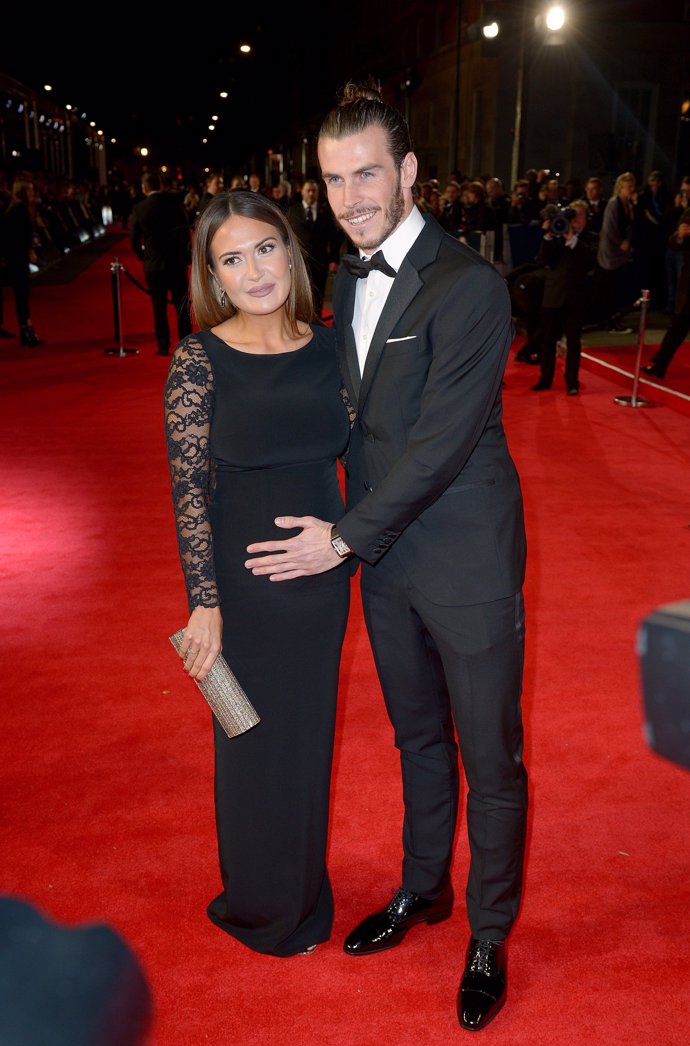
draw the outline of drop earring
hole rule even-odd
[[[227,304],[227,298],[225,289],[223,288],[220,295],[219,301],[221,309],[225,309]]]

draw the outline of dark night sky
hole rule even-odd
[[[221,119],[211,139],[224,164],[241,163],[255,149],[278,145],[289,136],[291,115],[321,114],[335,102],[337,89],[322,23],[317,41],[312,33],[305,34],[293,12],[273,13],[263,19],[198,4],[186,17],[186,24],[173,26],[170,11],[159,10],[127,21],[114,7],[111,20],[85,18],[77,28],[74,12],[68,18],[51,15],[14,15],[0,42],[0,70],[32,88],[40,89],[46,81],[55,87],[51,96],[57,103],[79,105],[109,137],[133,144],[158,144],[177,155],[162,157],[173,163],[192,156],[214,113]],[[254,46],[250,57],[240,54],[238,45],[245,40]],[[231,92],[228,101],[218,98],[223,87]]]

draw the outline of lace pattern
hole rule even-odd
[[[199,339],[190,334],[177,346],[171,361],[164,392],[166,440],[179,551],[184,575],[190,611],[198,606],[213,607],[220,605],[215,573],[212,535],[208,511],[209,494],[212,487],[212,474],[209,450],[209,435],[215,395],[215,382],[210,362]]]

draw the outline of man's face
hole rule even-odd
[[[546,185],[546,198],[548,202],[558,202],[559,194],[559,182],[554,179],[550,179]]]
[[[414,205],[412,189],[416,179],[417,161],[413,153],[408,153],[400,167],[396,166],[390,152],[385,131],[375,124],[362,132],[341,139],[321,138],[318,144],[318,155],[329,203],[337,220],[355,246],[367,253],[376,250],[410,213]]]
[[[303,184],[301,192],[302,198],[304,202],[307,206],[312,206],[316,203],[318,195],[318,187],[316,183],[311,181],[308,181]]]
[[[488,196],[492,200],[499,197],[503,191],[502,183],[496,178],[492,178],[487,182],[486,187]]]
[[[258,191],[260,184],[260,180],[257,174],[251,174],[249,177],[249,186],[251,191]]]
[[[602,193],[602,188],[600,183],[596,181],[588,181],[586,185],[586,191],[587,199],[593,202],[597,202],[600,200]]]

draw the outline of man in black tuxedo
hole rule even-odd
[[[604,211],[607,202],[604,198],[603,184],[600,178],[596,176],[591,176],[587,181],[585,185],[585,189],[587,208],[587,228],[593,234],[598,236],[602,227]]]
[[[288,208],[287,217],[303,249],[313,291],[315,313],[320,317],[322,312],[328,274],[337,270],[343,238],[339,228],[335,223],[328,207],[319,201],[319,188],[316,180],[308,179],[303,182],[301,193],[301,200],[295,202]]]
[[[192,332],[191,321],[188,308],[188,266],[190,258],[190,236],[188,220],[178,193],[161,192],[158,175],[145,173],[142,178],[143,199],[133,210],[130,238],[133,249],[142,262],[153,309],[155,333],[159,354],[168,356],[170,348],[170,332],[167,314],[168,293],[175,308],[179,339]]]
[[[470,1031],[485,1027],[504,1003],[506,992],[506,939],[516,917],[521,894],[527,806],[527,775],[522,761],[523,735],[520,705],[524,642],[523,585],[525,542],[521,488],[502,425],[501,384],[513,336],[510,299],[504,280],[488,262],[417,209],[412,195],[418,167],[404,118],[381,100],[376,88],[346,85],[341,104],[326,117],[319,134],[318,155],[332,211],[361,255],[342,261],[334,286],[334,318],[343,378],[357,414],[348,455],[347,512],[336,523],[308,517],[281,517],[278,526],[303,528],[291,539],[250,545],[247,568],[276,582],[329,570],[348,557],[360,559],[364,611],[375,660],[401,761],[405,810],[401,885],[390,902],[363,920],[348,936],[343,947],[350,956],[368,955],[399,944],[415,924],[437,922],[449,916],[454,902],[450,873],[459,791],[457,731],[468,788],[467,820],[471,856],[466,898],[471,933],[457,999],[459,1024]]]
[[[541,339],[538,354],[541,371],[539,379],[532,389],[538,391],[550,389],[554,378],[558,339],[564,334],[567,341],[565,372],[565,385],[569,395],[578,395],[582,331],[587,306],[588,284],[596,263],[597,249],[597,237],[587,229],[588,204],[585,200],[574,201],[566,213],[549,213],[543,220],[544,236],[537,257],[537,265],[544,274],[541,308]],[[557,235],[552,232],[555,220]]]
[[[658,350],[650,359],[650,363],[642,368],[645,373],[663,379],[670,362],[690,331],[690,208],[686,208],[682,213],[678,226],[669,240],[670,249],[683,253],[683,264],[678,284],[675,314],[670,327],[666,332]]]

